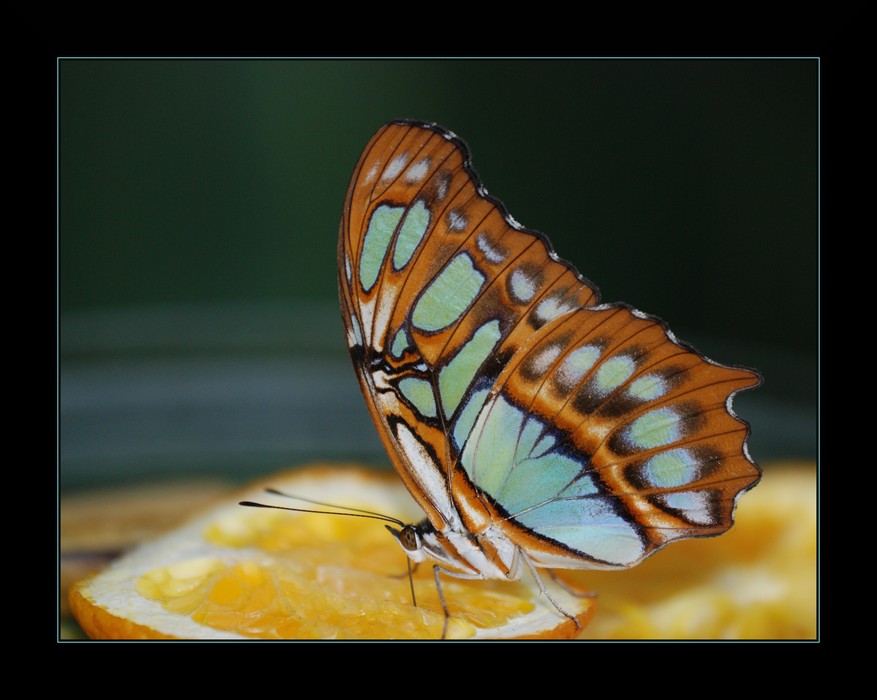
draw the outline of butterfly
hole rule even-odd
[[[624,569],[635,565],[673,540],[717,535],[729,529],[738,496],[758,482],[761,473],[746,449],[749,426],[732,412],[733,394],[761,383],[756,371],[716,364],[673,336],[662,320],[621,303],[601,304],[597,287],[555,254],[546,236],[522,226],[486,191],[472,166],[469,148],[457,135],[435,124],[401,120],[386,124],[371,139],[356,165],[344,203],[338,246],[338,284],[347,344],[367,407],[396,471],[426,515],[422,523],[391,530],[413,563],[431,562],[439,586],[439,574],[475,579],[518,579],[529,569],[538,580],[539,569]]]

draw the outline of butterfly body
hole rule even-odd
[[[522,562],[517,548],[498,528],[491,526],[480,532],[448,528],[438,533],[428,521],[409,527],[413,534],[412,539],[407,539],[405,530],[400,531],[389,528],[414,563],[427,562],[440,567],[442,571],[454,576],[471,579],[496,579],[517,580],[523,572]]]
[[[432,124],[402,121],[383,126],[363,152],[348,189],[339,236],[338,263],[341,306],[352,360],[370,413],[396,470],[427,516],[423,524],[394,533],[413,561],[430,561],[450,574],[470,578],[516,579],[532,568],[629,568],[674,539],[716,535],[730,528],[736,499],[761,476],[746,450],[748,426],[732,413],[733,394],[760,383],[757,373],[712,362],[675,338],[662,321],[623,304],[600,304],[596,287],[555,254],[545,236],[518,225],[499,201],[489,196],[471,166],[468,148],[452,133]]]

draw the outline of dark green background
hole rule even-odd
[[[674,332],[718,361],[761,368],[766,386],[738,396],[735,406],[753,425],[752,452],[757,459],[815,456],[817,427],[819,66],[816,60],[335,60],[62,60],[58,64],[59,303],[61,326],[61,483],[77,485],[142,474],[216,471],[241,477],[304,459],[350,457],[384,461],[347,361],[336,300],[335,253],[339,216],[347,182],[362,148],[381,123],[401,117],[439,122],[468,141],[484,184],[522,224],[548,233],[558,252],[601,288],[604,301],[624,301],[667,320]]]

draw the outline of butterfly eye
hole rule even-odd
[[[399,540],[403,547],[408,551],[414,551],[420,548],[420,538],[416,530],[413,526],[406,526],[401,530]]]
[[[414,552],[421,549],[421,544],[420,537],[416,528],[411,525],[406,525],[400,531],[388,525],[386,527],[397,540],[406,552]]]

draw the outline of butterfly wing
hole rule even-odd
[[[555,255],[545,236],[521,227],[483,187],[470,164],[468,149],[455,135],[435,125],[393,121],[371,139],[353,173],[342,216],[338,254],[341,307],[353,363],[373,419],[397,471],[436,529],[482,527],[486,519],[497,524],[538,563],[555,566],[628,566],[673,538],[714,534],[728,528],[736,495],[757,480],[759,472],[744,451],[748,427],[733,416],[729,403],[734,392],[759,382],[756,374],[711,363],[674,339],[659,321],[622,305],[599,306],[597,288]]]
[[[661,322],[620,304],[578,309],[541,328],[500,373],[489,391],[471,396],[477,418],[465,439],[458,464],[479,493],[488,495],[497,521],[510,539],[522,546],[537,565],[565,568],[622,568],[632,566],[673,539],[721,534],[731,526],[735,498],[757,481],[759,473],[744,448],[749,426],[736,418],[730,408],[732,394],[759,382],[751,371],[715,365],[674,339]]]
[[[401,122],[388,124],[373,137],[355,169],[346,198],[339,240],[338,265],[341,306],[352,357],[369,409],[396,469],[438,530],[454,519],[447,481],[458,452],[447,439],[458,419],[460,404],[489,355],[508,354],[551,315],[596,302],[596,290],[579,277],[571,267],[553,259],[547,241],[535,235],[522,235],[500,204],[486,195],[469,163],[465,147],[455,136],[437,127]],[[518,280],[522,270],[532,270],[531,278]],[[537,307],[531,303],[538,294],[545,301]]]

